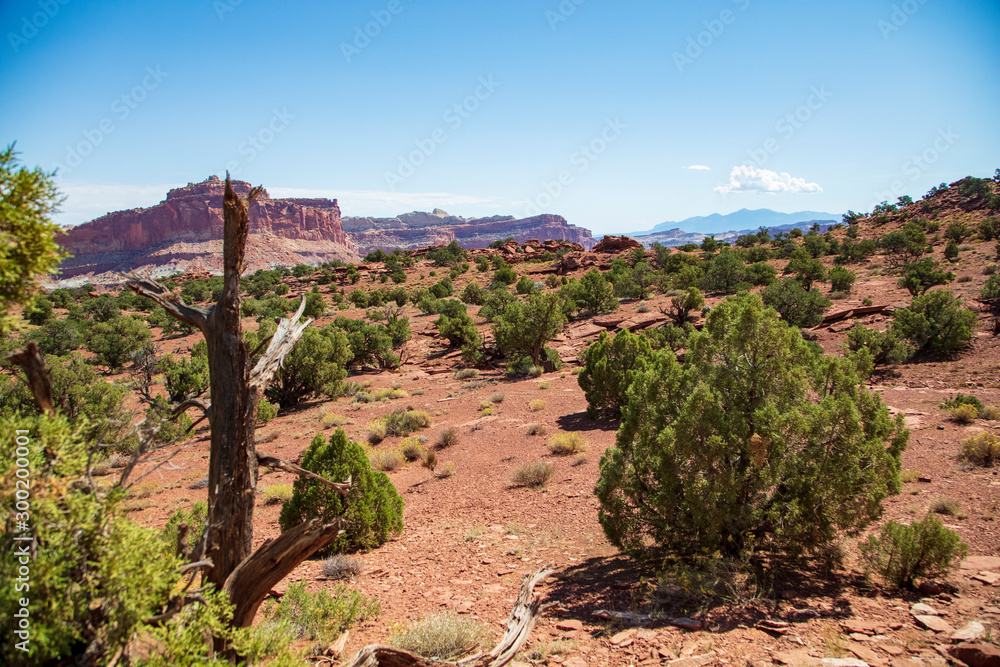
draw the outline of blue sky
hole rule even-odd
[[[699,2],[528,0],[517,2],[382,0],[349,2],[220,0],[156,2],[60,0],[5,0],[0,6],[0,141],[16,141],[24,163],[54,170],[67,199],[57,221],[71,225],[119,208],[157,204],[168,188],[226,173],[265,186],[273,196],[336,196],[345,215],[386,215],[438,207],[460,216],[558,214],[599,234],[644,229],[664,221],[749,208],[831,211],[868,210],[881,199],[921,195],[934,185],[971,174],[987,177],[1000,165],[1000,2],[845,0],[836,4],[722,0]]]

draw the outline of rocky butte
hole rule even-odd
[[[221,265],[223,220],[222,205],[225,183],[215,175],[205,181],[170,190],[165,199],[155,206],[115,212],[66,230],[58,240],[71,255],[60,267],[60,279],[87,274],[93,276],[139,269],[162,275],[177,271],[218,270]],[[272,199],[265,189],[250,206],[250,238],[247,244],[246,270],[319,263],[335,259],[358,261],[357,249],[345,235],[337,199]],[[234,180],[233,187],[239,195],[244,196],[252,189],[249,183]]]
[[[396,248],[407,250],[449,243],[453,240],[466,248],[485,248],[493,241],[512,237],[521,244],[530,239],[560,239],[579,244],[588,251],[596,244],[589,230],[570,224],[560,215],[544,214],[521,219],[501,215],[483,218],[467,218],[451,215],[440,209],[435,209],[430,213],[414,211],[391,218],[345,217],[342,223],[349,239],[357,245],[361,255],[378,248],[389,251]]]
[[[546,214],[520,219],[508,215],[468,219],[441,211],[406,213],[393,218],[341,217],[337,199],[272,199],[265,189],[250,207],[250,238],[247,244],[246,271],[301,264],[314,265],[336,259],[354,263],[373,249],[414,249],[456,241],[466,248],[484,248],[496,239],[563,239],[589,250],[595,243],[589,230],[569,224],[562,216]],[[115,212],[65,230],[59,241],[72,256],[61,264],[59,278],[119,283],[122,271],[141,270],[159,277],[177,272],[219,271],[222,254],[222,204],[225,182],[213,175],[205,181],[170,190],[165,199],[155,206]],[[249,182],[233,181],[235,192],[244,197],[251,189]]]

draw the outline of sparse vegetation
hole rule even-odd
[[[448,427],[440,432],[437,437],[435,443],[438,448],[447,448],[458,444],[459,440],[459,435],[457,429],[453,427]]]
[[[911,587],[918,578],[942,576],[958,561],[966,556],[968,549],[957,533],[944,527],[941,521],[931,513],[907,526],[891,521],[882,528],[879,536],[872,535],[861,547],[861,556],[868,572],[876,572],[888,583],[901,587]]]
[[[292,486],[288,484],[273,484],[266,487],[263,491],[263,495],[265,504],[282,504],[290,500],[292,496],[293,490]]]
[[[990,432],[984,431],[964,439],[961,443],[961,458],[966,461],[975,465],[989,467],[996,465],[1000,460],[1000,438]]]
[[[290,624],[298,637],[318,641],[325,645],[331,643],[352,624],[376,617],[380,611],[380,604],[376,598],[367,598],[343,585],[334,586],[333,590],[306,591],[304,581],[292,584],[278,603],[265,605],[263,611],[264,619],[269,622]]]
[[[515,485],[535,488],[540,487],[545,485],[555,472],[555,467],[551,462],[540,461],[539,462],[521,465],[514,469],[511,475],[511,480]]]
[[[585,452],[589,446],[587,441],[583,437],[577,433],[563,433],[554,436],[548,440],[547,446],[553,454],[560,455],[566,455],[577,454]]]
[[[537,412],[545,409],[546,405],[545,401],[541,399],[534,399],[529,402],[528,407],[531,412]]]
[[[463,616],[450,612],[427,614],[420,620],[397,628],[392,632],[388,643],[397,648],[413,652],[428,658],[435,658],[441,660],[452,660],[486,647],[492,639],[492,632],[485,626],[471,617]]]

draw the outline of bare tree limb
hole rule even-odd
[[[174,300],[169,290],[155,280],[146,279],[133,272],[123,274],[128,281],[128,287],[137,293],[151,299],[161,306],[170,314],[177,319],[204,331],[211,314],[211,308],[207,309],[186,304],[181,300]]]
[[[280,469],[315,481],[323,484],[335,490],[342,496],[346,496],[351,486],[352,481],[350,477],[343,483],[337,483],[315,474],[288,461],[264,454],[257,453],[257,457],[258,465],[276,469]]]
[[[30,340],[24,348],[9,355],[7,359],[21,368],[26,374],[28,381],[28,385],[31,390],[40,409],[51,416],[55,414],[52,396],[51,380],[49,371],[39,350],[36,342]]]
[[[382,645],[370,645],[363,648],[345,665],[348,667],[501,667],[511,661],[527,640],[537,619],[552,603],[542,604],[540,599],[534,597],[533,589],[543,579],[554,571],[548,567],[544,567],[534,572],[525,575],[517,600],[508,618],[506,630],[498,645],[488,654],[477,654],[456,662],[431,659],[398,649]]]
[[[259,607],[272,588],[308,557],[334,540],[341,532],[341,519],[325,524],[315,519],[286,531],[276,538],[266,542],[237,566],[226,580],[223,588],[234,606],[232,625],[236,627],[249,627]]]
[[[278,327],[271,339],[266,351],[257,362],[250,374],[250,386],[251,392],[263,390],[281,365],[285,357],[293,349],[305,330],[313,320],[309,319],[303,322],[298,322],[305,309],[306,300],[303,295],[299,307],[291,318],[284,318],[279,321]]]

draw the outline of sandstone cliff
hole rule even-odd
[[[169,191],[165,199],[155,206],[115,212],[66,230],[59,241],[72,256],[60,266],[60,278],[121,272],[136,269],[151,270],[156,274],[193,270],[218,271],[221,266],[222,240],[222,203],[225,183],[213,175],[208,180]],[[250,207],[250,239],[247,245],[247,271],[282,265],[315,264],[334,259],[357,261],[357,249],[344,234],[337,199],[272,199],[264,190]],[[250,184],[236,180],[232,186],[243,197],[250,189]]]
[[[495,216],[484,218],[466,218],[450,215],[438,208],[431,212],[411,212],[391,218],[345,217],[342,222],[345,232],[356,245],[362,255],[378,248],[388,251],[397,248],[406,250],[450,243],[453,239],[466,248],[484,248],[497,239],[514,238],[520,243],[530,239],[563,239],[590,249],[595,243],[590,231],[570,224],[562,216],[546,214],[520,219],[509,216]]]

